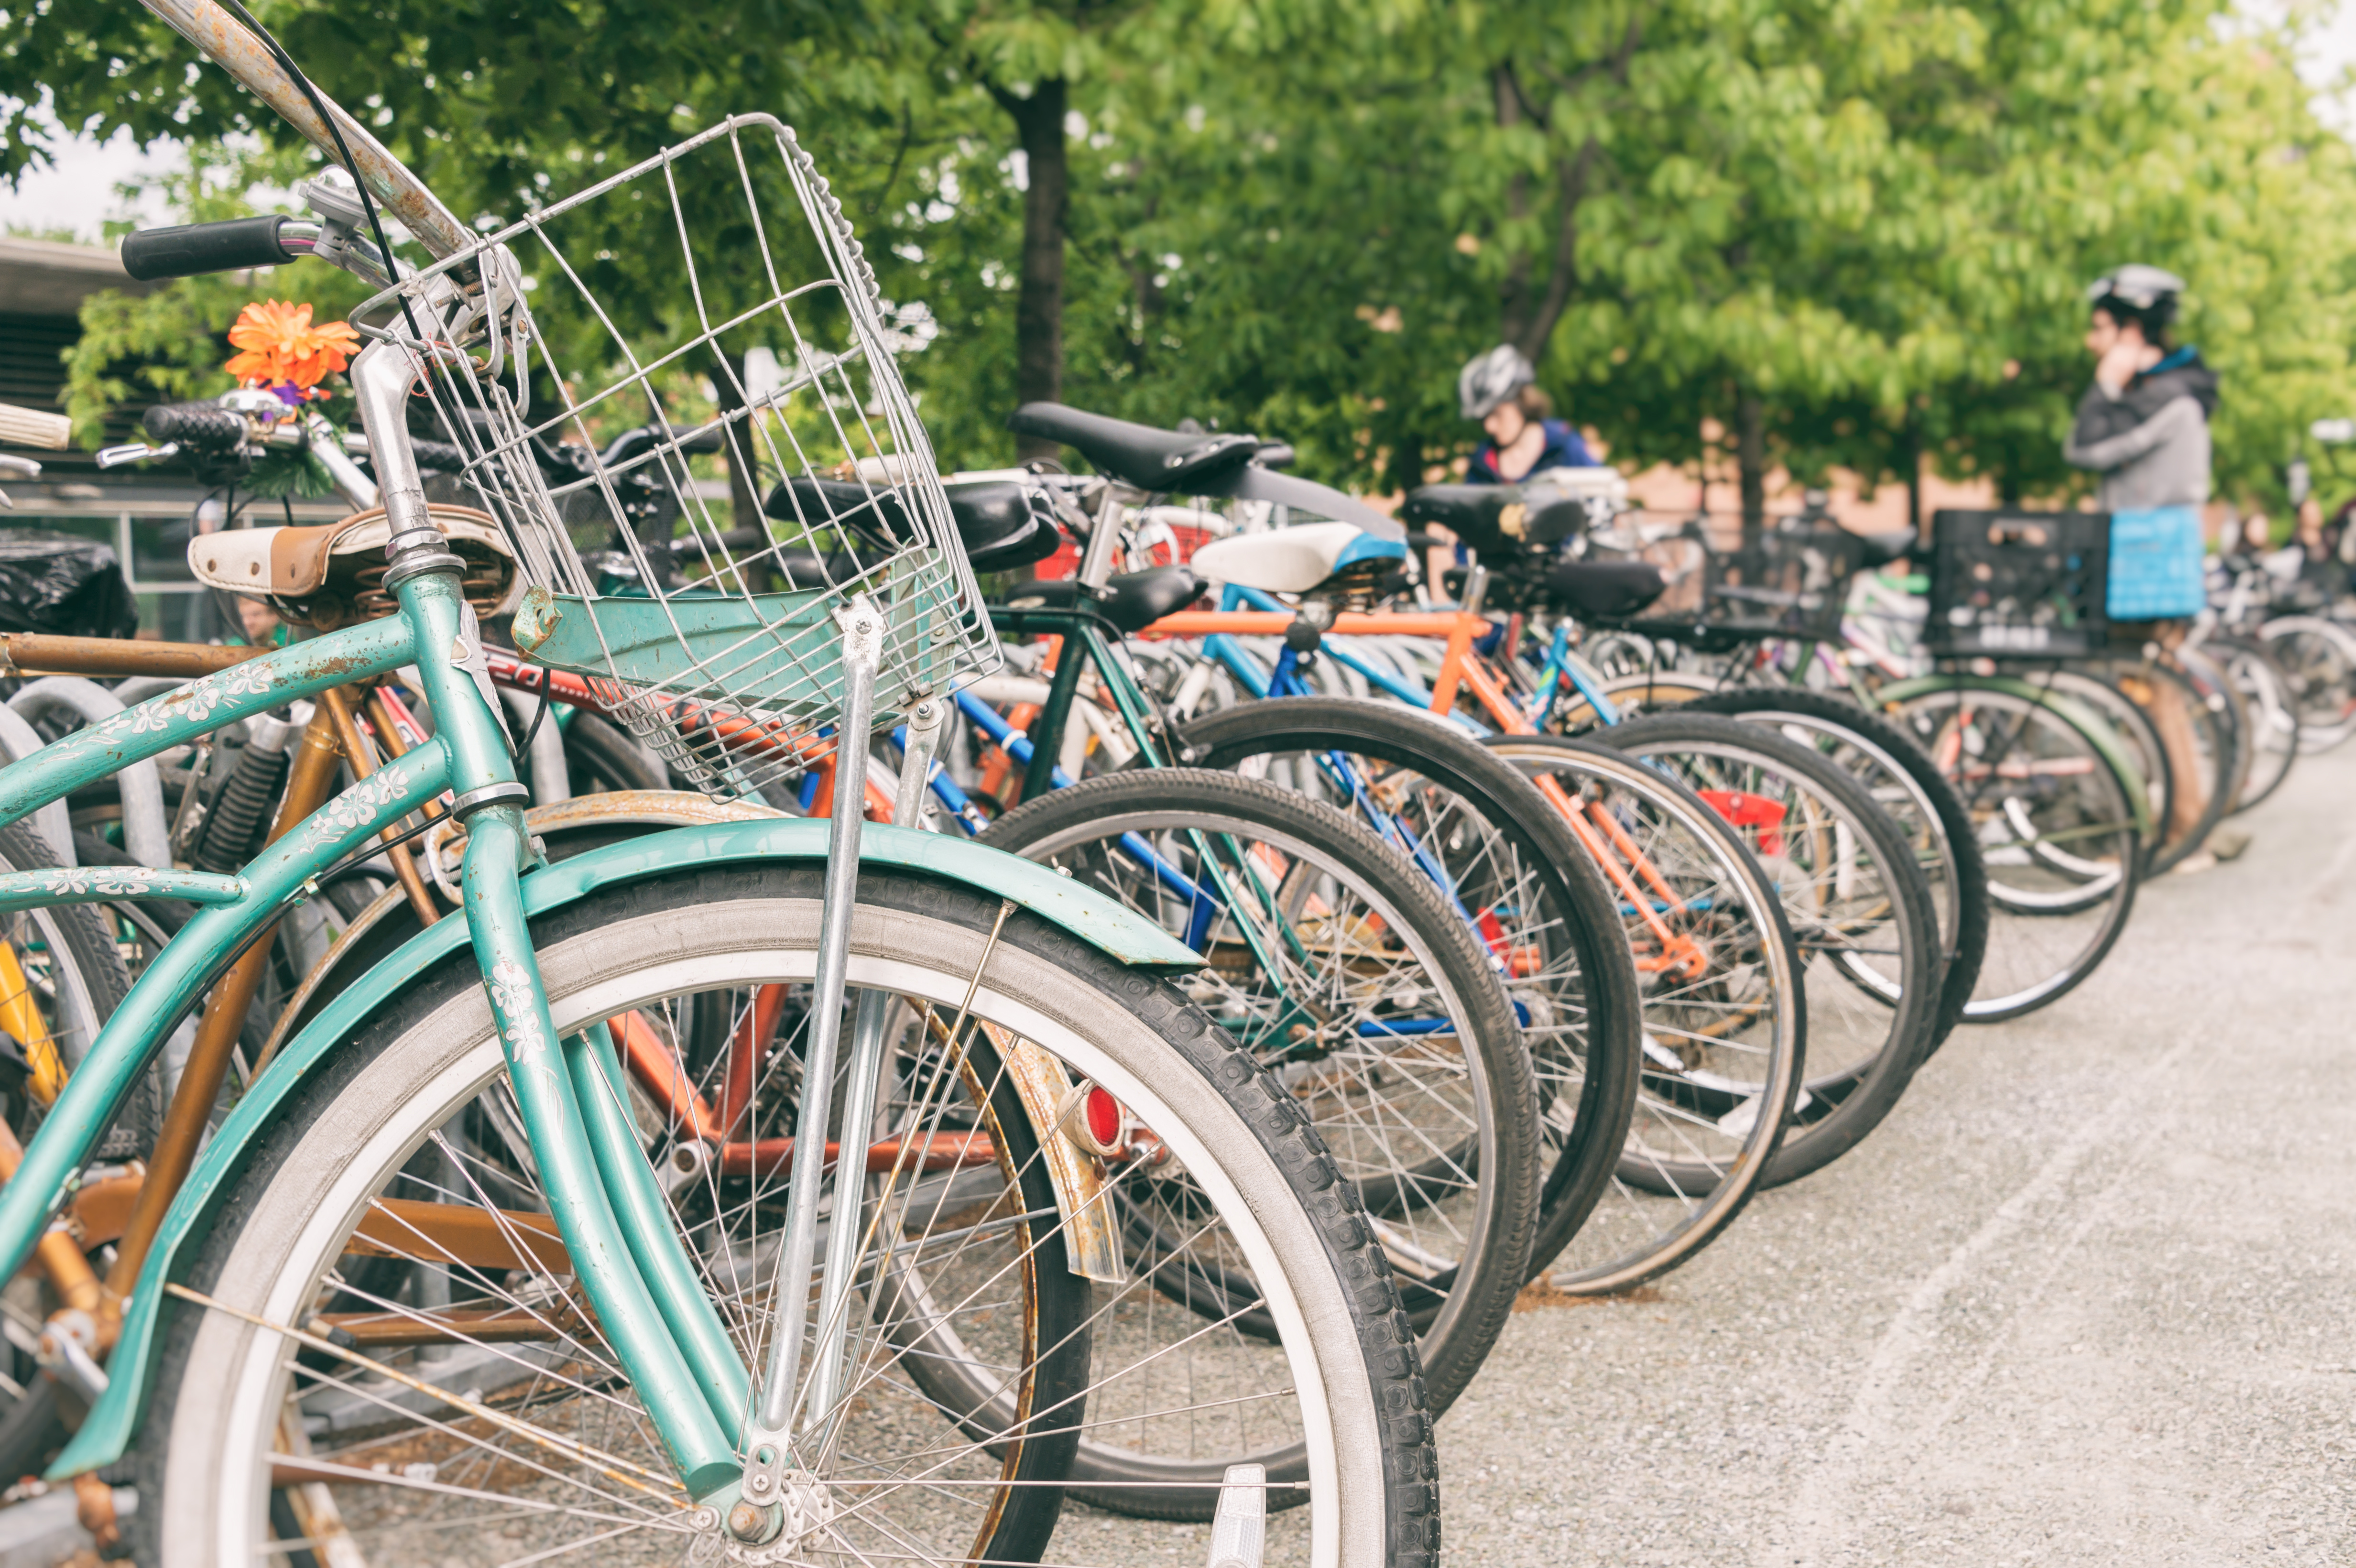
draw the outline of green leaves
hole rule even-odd
[[[1316,476],[1387,488],[1415,483],[1476,439],[1453,403],[1456,368],[1505,338],[1532,348],[1547,387],[1623,462],[1692,462],[1749,396],[1762,403],[1769,462],[1893,476],[1922,455],[1950,475],[1994,474],[2008,495],[2076,494],[2058,445],[2084,377],[2083,284],[2109,265],[2147,260],[2191,279],[2182,327],[2225,379],[2215,430],[2221,487],[2263,500],[2307,421],[2356,409],[2348,285],[2356,280],[2356,176],[2346,144],[2314,123],[2284,40],[2211,0],[1485,0],[1440,7],[1425,0],[720,0],[693,13],[633,0],[372,0],[362,11],[279,0],[262,12],[337,97],[390,116],[383,133],[462,213],[509,216],[736,110],[771,109],[793,120],[857,221],[886,295],[937,331],[902,361],[946,463],[980,467],[1010,458],[1024,178],[1012,118],[992,95],[1056,78],[1070,94],[1063,378],[1067,401],[1161,423],[1188,417],[1292,440]],[[285,134],[139,10],[37,2],[0,28],[0,100],[50,91],[67,124],[218,140],[242,129],[283,148]],[[95,308],[74,383],[78,416],[119,399],[193,391],[207,368],[172,335],[218,334],[244,294],[208,283]],[[647,310],[672,308],[678,281],[649,262],[628,277]],[[0,105],[0,174],[39,152]]]

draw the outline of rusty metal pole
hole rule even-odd
[[[186,1178],[228,1072],[233,1049],[272,956],[275,923],[262,931],[216,983],[204,1009],[179,1084],[168,1107],[140,1194],[104,1284],[111,1307],[134,1287],[161,1222]],[[320,704],[305,728],[269,839],[274,843],[320,806],[331,792],[339,753],[334,721],[327,705]]]
[[[0,675],[32,674],[69,674],[108,677],[146,676],[193,678],[225,669],[272,651],[265,647],[236,647],[10,633],[0,635]]]

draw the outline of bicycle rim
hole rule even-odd
[[[1615,889],[1638,970],[1644,1011],[1644,1069],[1628,1141],[1608,1194],[1573,1233],[1543,1236],[1551,1285],[1578,1295],[1626,1290],[1687,1261],[1734,1221],[1747,1203],[1779,1144],[1800,1078],[1805,1028],[1798,955],[1774,889],[1737,833],[1703,801],[1670,779],[1598,745],[1555,737],[1498,737],[1490,748],[1558,787],[1590,831],[1588,846]]]

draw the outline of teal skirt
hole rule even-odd
[[[2145,621],[2196,615],[2207,603],[2204,572],[2205,549],[2199,509],[2187,505],[2111,514],[2105,613],[2113,621]]]

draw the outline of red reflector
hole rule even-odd
[[[1087,1094],[1085,1108],[1087,1125],[1090,1136],[1099,1146],[1108,1148],[1117,1147],[1123,1121],[1122,1110],[1117,1099],[1102,1087],[1091,1085]]]
[[[1761,852],[1772,855],[1782,854],[1781,834],[1777,831],[1787,814],[1783,803],[1740,791],[1703,790],[1697,793],[1733,827],[1761,829],[1758,844]]]

